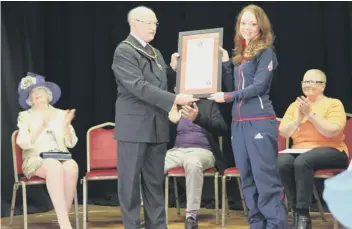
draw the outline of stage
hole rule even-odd
[[[120,229],[124,228],[121,219],[120,208],[114,207],[90,205],[88,209],[89,211],[89,220],[87,224],[87,228],[92,229],[110,229],[108,228]],[[45,213],[28,215],[28,223],[29,221],[28,229],[58,229],[55,213],[53,210]],[[230,211],[230,213],[227,217],[225,228],[234,229],[249,229],[249,227],[242,211]],[[215,213],[213,209],[201,209],[200,213],[198,217],[199,221],[199,228],[215,229],[219,229],[222,227],[215,224]],[[184,209],[181,210],[181,216],[177,216],[177,212],[175,208],[169,208],[169,220],[168,229],[180,229],[184,228]],[[328,222],[322,222],[322,221],[318,213],[312,213],[313,223],[313,229],[332,229],[333,227],[332,217],[329,213],[325,213]],[[23,228],[23,215],[14,216],[13,226],[10,228],[17,229]],[[7,217],[1,219],[1,228],[9,228],[8,226],[9,218]],[[73,208],[70,215],[73,228],[75,228],[75,220]],[[80,220],[82,220],[82,206],[79,206]],[[80,221],[80,228],[82,228],[82,221]],[[291,222],[290,217],[288,222]]]

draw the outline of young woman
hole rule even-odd
[[[278,151],[278,134],[276,116],[270,100],[269,95],[273,73],[277,65],[277,60],[272,46],[273,38],[270,22],[263,9],[255,5],[249,5],[240,12],[236,23],[235,48],[235,54],[232,60],[234,65],[233,69],[227,52],[222,49],[223,71],[223,79],[229,92],[220,92],[211,95],[210,99],[220,103],[227,102],[233,102],[232,117],[232,144],[236,165],[239,169],[242,183],[242,187],[246,204],[249,210],[248,219],[252,229],[274,228],[283,229],[288,229],[287,214],[282,198],[283,194],[283,188],[280,181],[276,160]]]

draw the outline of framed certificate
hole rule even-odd
[[[178,52],[180,55],[177,72],[176,93],[192,94],[197,98],[207,98],[210,94],[222,91],[221,90],[222,66],[221,52],[218,46],[222,47],[223,43],[223,28],[217,28],[215,29],[200,30],[194,31],[180,32],[179,35]]]

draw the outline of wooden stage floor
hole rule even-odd
[[[87,228],[92,229],[111,229],[109,228],[119,229],[123,228],[120,211],[120,208],[116,207],[90,205],[88,209],[89,211],[89,221],[87,224]],[[44,213],[28,215],[28,223],[29,221],[28,229],[55,229],[59,228],[57,224],[55,213],[54,211]],[[227,218],[225,228],[234,229],[250,229],[242,211],[231,211]],[[216,229],[222,228],[221,226],[217,226],[215,222],[215,213],[213,209],[201,209],[200,213],[198,217],[199,221],[199,228]],[[169,208],[169,220],[168,229],[184,229],[184,209],[181,209],[181,216],[177,216],[177,212],[175,208]],[[328,222],[323,222],[317,213],[312,213],[313,223],[313,229],[332,229],[333,227],[332,216],[328,213],[325,214]],[[14,217],[12,229],[18,229],[23,228],[23,215],[19,215]],[[9,228],[8,226],[9,218],[7,217],[1,219],[1,228]],[[75,220],[73,208],[70,215],[73,228],[75,228]],[[82,205],[79,206],[80,218],[80,228],[82,228]],[[289,222],[291,222],[291,218],[289,216]]]

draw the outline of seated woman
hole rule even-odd
[[[306,152],[301,154],[279,154],[278,159],[278,163],[281,179],[285,189],[289,205],[293,212],[293,222],[294,228],[301,229],[311,228],[311,221],[309,211],[313,189],[314,180],[313,176],[315,171],[319,169],[325,169],[346,168],[348,164],[348,150],[344,140],[344,136],[343,132],[346,122],[346,116],[344,107],[340,100],[331,98],[325,97],[323,93],[326,85],[326,76],[322,71],[313,69],[305,73],[302,83],[302,89],[305,96],[298,97],[295,102],[290,105],[283,118],[279,127],[280,135],[287,138],[291,137],[293,140],[293,149],[310,149]]]
[[[78,164],[73,160],[59,161],[55,159],[42,159],[39,153],[46,152],[68,152],[67,148],[71,148],[75,146],[78,140],[73,128],[71,122],[74,117],[75,110],[61,110],[51,106],[59,100],[61,93],[59,86],[51,82],[46,82],[43,76],[31,73],[22,79],[18,88],[19,98],[19,103],[25,111],[20,112],[18,118],[18,124],[19,132],[16,142],[23,150],[23,162],[22,167],[24,175],[29,179],[33,176],[37,176],[45,179],[47,188],[55,210],[59,224],[61,229],[72,229],[68,214],[70,211],[75,194],[78,175]]]

